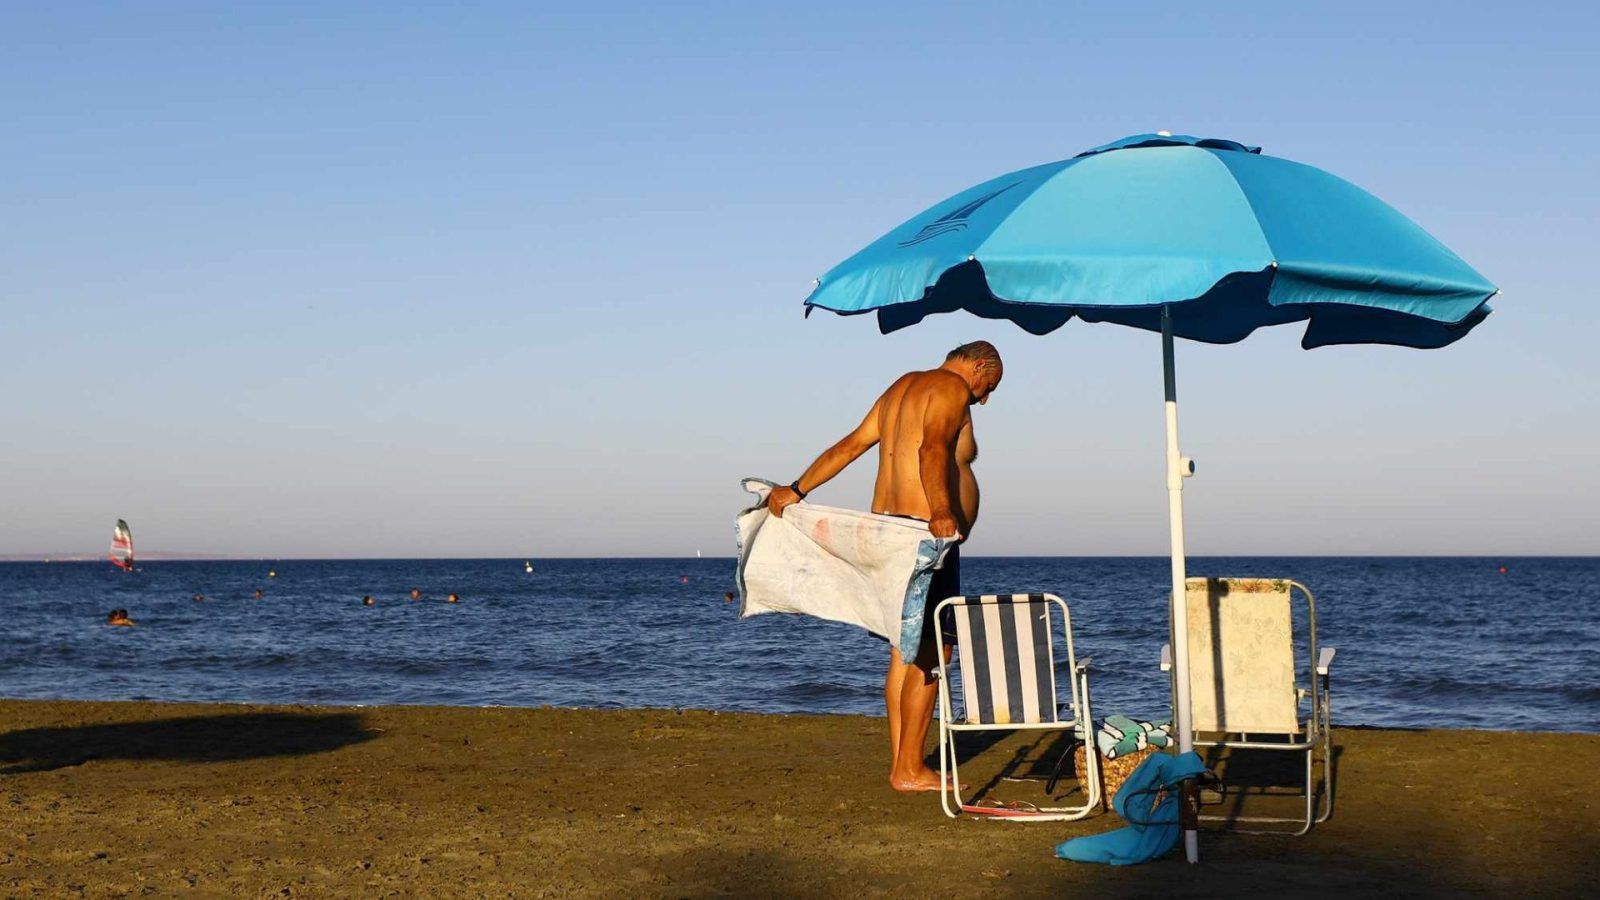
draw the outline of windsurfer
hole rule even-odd
[[[119,519],[116,523],[109,555],[112,563],[125,572],[134,572],[134,554],[131,533],[126,521]]]

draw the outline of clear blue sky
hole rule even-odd
[[[991,338],[1007,357],[1007,383],[976,416],[985,507],[970,553],[1162,554],[1166,545],[1158,338],[1080,322],[1040,339],[1007,325],[948,315],[884,338],[868,318],[800,317],[810,279],[908,215],[971,183],[1133,133],[1161,129],[1235,139],[1339,173],[1404,210],[1503,288],[1495,316],[1464,342],[1438,353],[1373,347],[1299,351],[1297,327],[1274,329],[1233,347],[1180,346],[1184,447],[1201,466],[1187,493],[1194,553],[1600,553],[1600,369],[1592,269],[1600,242],[1600,69],[1592,43],[1600,22],[1592,4],[1072,4],[386,4],[9,4],[0,13],[0,415],[0,553],[98,549],[124,516],[147,550],[338,556],[729,554],[741,475],[789,479],[856,421],[885,383],[967,339]],[[816,499],[855,507],[868,502],[870,466],[859,464]]]

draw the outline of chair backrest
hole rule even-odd
[[[1046,594],[1024,594],[952,598],[950,608],[955,624],[963,696],[968,724],[1054,723],[1058,720],[1050,607],[1060,603],[1068,630],[1071,624],[1059,599]]]
[[[1291,610],[1291,581],[1280,579],[1191,578],[1187,582],[1187,628],[1192,722],[1195,731],[1276,734],[1294,734],[1300,730],[1295,679],[1294,640]]]

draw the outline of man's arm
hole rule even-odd
[[[857,428],[822,453],[805,471],[797,481],[802,492],[808,493],[830,480],[879,441],[879,411],[884,398],[880,397]],[[768,496],[767,507],[771,513],[780,517],[784,508],[800,500],[800,496],[788,486],[778,486]]]
[[[952,379],[948,384],[941,382],[929,392],[924,419],[924,430],[919,455],[920,478],[930,511],[929,530],[936,538],[957,537],[957,524],[953,514],[951,501],[956,474],[954,463],[954,450],[959,432],[966,418],[970,390]]]

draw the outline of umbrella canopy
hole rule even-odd
[[[1131,136],[1060,161],[1008,174],[962,192],[902,224],[821,277],[805,305],[849,315],[875,311],[884,333],[914,324],[929,314],[963,309],[983,317],[1007,319],[1038,335],[1054,330],[1074,317],[1161,331],[1165,388],[1166,470],[1170,523],[1175,722],[1180,752],[1192,749],[1185,596],[1186,568],[1182,491],[1194,463],[1179,452],[1174,338],[1181,337],[1216,343],[1238,342],[1260,326],[1307,320],[1303,347],[1370,342],[1432,349],[1455,342],[1487,317],[1495,287],[1420,227],[1370,194],[1320,169],[1260,154],[1259,149],[1231,141],[1160,133]],[[1198,860],[1198,840],[1192,826],[1185,830],[1186,857]]]
[[[1162,306],[1169,306],[1174,335],[1212,343],[1234,343],[1261,326],[1308,320],[1303,347],[1372,342],[1433,349],[1456,341],[1487,316],[1496,287],[1412,221],[1369,193],[1315,167],[1260,154],[1261,149],[1226,140],[1159,134],[1130,136],[1063,160],[1007,174],[961,192],[895,228],[821,277],[805,305],[847,314],[875,311],[885,333],[916,323],[929,314],[964,309],[983,317],[1007,319],[1038,335],[1052,331],[1074,317],[1159,331]]]

